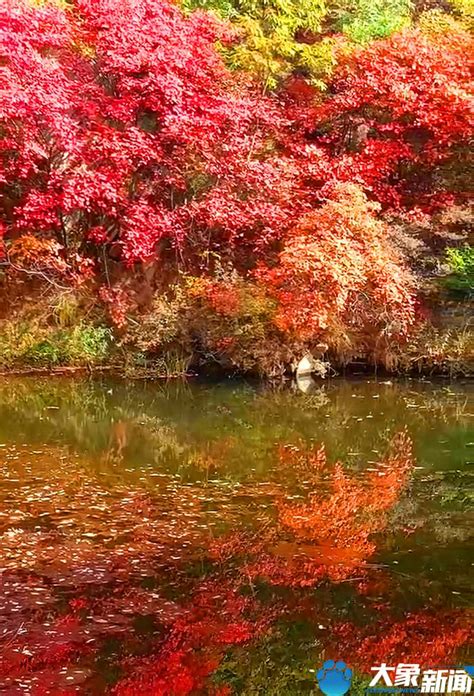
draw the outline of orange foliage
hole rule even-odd
[[[364,572],[367,561],[376,551],[373,535],[385,531],[387,524],[387,512],[393,508],[408,483],[413,466],[412,443],[404,431],[393,439],[388,455],[374,469],[360,476],[346,474],[340,461],[332,465],[328,463],[324,447],[302,452],[297,448],[281,448],[280,457],[285,469],[294,469],[314,489],[305,502],[296,504],[285,495],[276,500],[280,527],[278,537],[272,536],[252,549],[257,558],[250,571],[254,576],[262,576],[272,583],[293,586],[312,586],[324,578],[339,581]],[[327,487],[327,494],[320,494]]]
[[[32,235],[23,235],[14,241],[11,245],[9,251],[9,257],[14,266],[23,269],[54,272],[62,274],[67,273],[68,267],[61,255],[62,248],[58,243],[50,239],[39,238]]]
[[[362,548],[370,555],[376,547],[369,541],[369,537],[385,527],[385,518],[381,513],[393,507],[407,483],[412,466],[412,455],[411,442],[405,433],[400,433],[392,444],[392,450],[388,457],[378,466],[376,471],[368,472],[361,481],[345,473],[341,463],[336,462],[330,475],[330,496],[325,498],[318,492],[311,493],[308,502],[296,505],[284,502],[279,505],[279,516],[281,524],[293,533],[297,539],[315,541],[321,544],[330,544],[338,548]],[[318,449],[315,454],[316,473],[328,468],[324,449]],[[317,480],[313,473],[313,478],[315,485]]]
[[[206,296],[209,303],[213,310],[218,314],[230,317],[234,316],[239,313],[240,305],[240,297],[237,289],[233,287],[220,282],[209,282]]]
[[[267,284],[279,303],[279,311],[275,320],[279,328],[304,340],[330,336],[332,326],[342,324],[346,331],[361,342],[365,340],[372,341],[373,346],[383,338],[402,336],[408,332],[414,321],[414,300],[409,273],[401,267],[387,239],[385,225],[375,217],[377,206],[369,202],[363,192],[354,184],[340,184],[334,187],[330,199],[318,210],[310,214],[289,234],[277,266],[271,269],[261,268],[258,275],[261,281]]]

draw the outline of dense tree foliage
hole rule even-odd
[[[307,215],[287,237],[277,265],[272,269],[261,271],[260,278],[277,297],[279,309],[276,320],[282,329],[310,339],[318,338],[322,334],[347,345],[348,350],[353,345],[362,346],[364,340],[378,342],[383,338],[390,341],[391,335],[406,335],[413,318],[413,302],[409,278],[400,268],[393,253],[388,246],[385,226],[374,217],[375,204],[369,204],[365,196],[356,186],[338,184],[330,200],[317,210]],[[376,344],[368,347],[376,351]]]
[[[123,335],[130,331],[127,315],[146,311],[156,325],[168,321],[157,312],[165,292],[183,300],[178,313],[198,317],[197,297],[207,325],[219,283],[227,286],[225,305],[238,307],[241,284],[261,298],[266,311],[246,334],[253,345],[284,345],[297,354],[308,340],[324,339],[337,354],[344,344],[344,356],[361,353],[383,361],[385,352],[376,348],[405,337],[415,324],[415,286],[403,261],[391,248],[390,231],[380,216],[398,217],[402,221],[426,219],[467,202],[467,143],[472,131],[469,54],[472,46],[466,7],[460,2],[447,11],[412,7],[401,0],[379,3],[266,2],[174,4],[168,0],[43,2],[8,0],[0,6],[1,65],[0,168],[2,263],[8,278],[48,284],[59,290],[81,285],[98,293]],[[193,291],[179,279],[182,272],[192,275],[208,297]],[[216,339],[221,347],[235,340],[222,326]],[[198,326],[187,343],[204,334]]]
[[[448,36],[426,36],[418,31],[407,31],[383,42],[378,42],[355,53],[340,65],[333,79],[334,94],[321,109],[316,109],[315,120],[327,113],[327,139],[336,157],[337,173],[360,182],[382,202],[395,207],[402,205],[412,208],[422,205],[445,205],[468,191],[455,191],[449,179],[449,170],[462,167],[462,159],[468,152],[462,147],[473,128],[473,116],[471,99],[472,81],[472,66],[467,58],[472,40],[466,32],[450,32]],[[439,171],[447,162],[452,165],[442,178]]]
[[[289,171],[275,154],[265,159],[259,155],[281,119],[273,104],[257,99],[250,91],[233,84],[212,44],[217,35],[210,19],[202,14],[185,20],[178,9],[165,2],[145,2],[140,12],[133,3],[121,4],[112,27],[107,25],[114,3],[81,3],[76,8],[80,21],[57,8],[20,6],[16,14],[3,5],[1,12],[6,34],[14,34],[16,40],[6,46],[4,122],[5,136],[2,140],[4,193],[11,210],[5,221],[14,234],[43,232],[63,243],[65,255],[69,253],[71,243],[83,254],[88,243],[109,246],[117,241],[122,259],[129,264],[153,259],[164,246],[171,245],[176,253],[204,250],[204,240],[216,229],[216,246],[250,236],[256,228],[274,232],[286,217],[285,200],[289,198]]]

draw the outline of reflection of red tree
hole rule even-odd
[[[214,575],[212,580],[197,579],[185,602],[173,602],[158,592],[150,593],[140,589],[126,590],[119,581],[116,588],[109,584],[107,596],[86,599],[77,597],[69,601],[68,613],[54,616],[59,609],[48,592],[43,599],[48,608],[42,611],[27,612],[28,602],[34,603],[37,586],[25,587],[24,597],[20,596],[20,579],[10,578],[15,595],[14,616],[22,601],[24,621],[0,653],[0,685],[15,692],[16,685],[23,685],[33,689],[32,693],[56,696],[77,693],[74,688],[88,686],[90,677],[89,658],[95,659],[100,653],[104,640],[115,635],[121,639],[121,651],[117,658],[125,675],[112,692],[122,696],[150,695],[183,696],[203,688],[208,678],[218,667],[225,651],[232,646],[243,645],[267,632],[279,610],[274,607],[266,607],[253,597],[241,594],[241,585]],[[141,641],[132,628],[135,616],[149,616],[158,628],[153,634]],[[226,689],[206,691],[214,696],[226,696]],[[0,606],[5,605],[5,594],[0,596]],[[69,680],[74,683],[69,691],[67,685]]]
[[[210,678],[230,648],[245,645],[269,632],[277,617],[303,615],[307,621],[329,626],[339,654],[352,655],[354,665],[365,670],[378,660],[421,659],[431,663],[449,658],[466,640],[467,632],[460,616],[441,613],[434,618],[426,611],[395,621],[390,614],[390,576],[386,573],[369,573],[367,561],[375,549],[373,535],[387,529],[388,515],[408,482],[412,464],[411,443],[404,433],[393,440],[389,453],[374,469],[358,475],[345,472],[340,464],[330,465],[324,449],[282,448],[280,478],[287,487],[275,483],[265,488],[265,496],[275,500],[276,522],[255,526],[251,535],[247,526],[236,527],[231,505],[222,504],[225,520],[233,531],[210,544],[199,488],[163,483],[151,492],[115,484],[113,494],[71,461],[67,472],[75,481],[65,488],[62,472],[47,467],[42,478],[23,470],[17,477],[24,488],[2,502],[10,517],[18,514],[19,501],[29,500],[16,524],[0,537],[0,549],[6,569],[0,584],[0,629],[5,644],[0,648],[0,689],[15,690],[23,683],[35,688],[38,696],[77,693],[77,689],[95,689],[94,661],[101,656],[105,641],[114,636],[120,646],[111,661],[122,668],[123,677],[113,689],[116,696],[183,696],[201,691],[216,696],[227,696],[230,690],[213,688]],[[314,593],[291,593],[280,603],[266,603],[255,596],[257,577],[285,587],[313,586],[320,580],[352,579],[351,587],[364,594],[381,620],[370,628],[336,623],[326,607],[316,607]],[[295,478],[313,491],[303,502],[292,500]],[[147,617],[153,624],[144,636],[135,630],[136,618]],[[50,525],[36,531],[28,521],[47,518]],[[15,451],[8,465],[13,472],[20,464]],[[205,562],[197,575],[189,570],[198,560]],[[176,600],[169,597],[171,585],[182,594]],[[98,692],[106,691],[106,685],[100,682]],[[142,581],[153,580],[151,589]]]
[[[165,640],[151,657],[127,659],[122,665],[130,674],[119,683],[114,691],[119,696],[134,696],[138,694],[158,696],[185,696],[203,688],[207,678],[218,666],[228,646],[243,644],[265,633],[275,615],[275,610],[267,609],[252,597],[243,597],[232,583],[216,580],[202,583],[171,627]],[[229,692],[221,689],[205,693],[223,696]]]
[[[202,688],[206,679],[218,666],[218,660],[208,659],[203,659],[185,650],[168,651],[164,650],[153,657],[130,663],[130,667],[133,671],[133,677],[123,680],[113,692],[120,696],[136,696],[140,694],[144,696],[184,696],[193,693]]]
[[[67,666],[92,652],[79,617],[74,614],[57,615],[56,610],[57,599],[48,584],[33,576],[5,572],[2,576],[0,587],[0,636],[2,640],[0,644],[0,692],[16,694],[15,684],[22,684],[24,689],[32,688],[35,695],[45,693],[57,695],[74,692],[60,691],[59,684],[66,686]],[[63,671],[63,680],[57,677]]]
[[[348,475],[339,462],[329,465],[324,448],[302,452],[297,448],[284,448],[280,454],[282,464],[291,472],[295,469],[314,488],[305,502],[295,504],[287,497],[280,500],[277,504],[280,526],[280,538],[269,548],[270,554],[256,562],[252,569],[254,573],[260,575],[277,584],[310,585],[325,577],[341,581],[364,568],[367,560],[377,550],[372,537],[386,528],[388,511],[395,505],[402,491],[406,487],[413,464],[411,441],[405,433],[400,433],[392,442],[388,454],[374,469],[360,476]],[[320,492],[322,488],[328,489],[327,495]]]
[[[334,655],[349,655],[353,665],[363,672],[370,673],[370,668],[382,662],[393,665],[403,662],[420,664],[425,667],[438,667],[450,663],[454,658],[459,648],[468,643],[472,634],[467,615],[460,611],[437,611],[432,610],[408,614],[401,619],[391,619],[386,616],[371,624],[363,627],[348,623],[332,626],[332,638],[334,642]],[[333,653],[329,647],[328,652]]]

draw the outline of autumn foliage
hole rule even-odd
[[[408,273],[401,268],[395,254],[387,243],[387,234],[383,223],[376,218],[377,205],[369,202],[363,192],[353,184],[340,184],[333,188],[330,198],[322,207],[303,218],[295,229],[288,233],[276,267],[260,271],[260,279],[278,299],[279,309],[275,321],[282,330],[310,339],[325,337],[332,343],[335,334],[339,334],[339,341],[346,340],[348,346],[364,348],[363,341],[389,342],[392,336],[406,335],[414,318],[414,301]],[[376,346],[368,344],[365,349],[376,350]]]
[[[0,6],[0,210],[1,262],[8,280],[32,285],[64,289],[81,287],[104,299],[101,307],[123,337],[131,326],[126,317],[151,311],[154,296],[164,297],[185,272],[213,284],[236,274],[240,282],[262,286],[276,309],[261,333],[250,338],[255,354],[271,353],[277,343],[297,356],[314,339],[324,338],[342,361],[357,355],[388,364],[386,346],[404,339],[415,325],[415,287],[403,260],[392,252],[385,216],[429,216],[466,201],[466,183],[462,174],[472,127],[469,63],[471,40],[463,18],[438,25],[426,12],[415,27],[409,27],[409,6],[402,2],[370,13],[362,2],[344,11],[339,7],[274,5],[265,22],[258,3],[238,10],[231,3],[203,3],[209,12],[163,0],[76,0],[66,3],[7,0]],[[235,357],[237,367],[262,362]],[[124,298],[110,313],[111,297]],[[223,332],[223,345],[236,338]],[[196,347],[207,355],[210,347],[201,343]],[[229,287],[228,307],[236,304]]]
[[[327,142],[335,156],[335,174],[359,183],[386,206],[431,209],[435,206],[444,206],[469,192],[455,188],[440,175],[441,166],[467,156],[462,147],[468,134],[473,133],[474,119],[471,97],[472,90],[471,37],[467,32],[461,31],[429,37],[418,30],[409,30],[357,51],[341,63],[334,76],[333,87],[334,93],[322,108],[316,111],[315,118],[328,118]]]
[[[133,3],[80,2],[70,12],[51,5],[32,7],[26,2],[2,4],[0,19],[6,41],[2,79],[4,92],[2,118],[4,136],[1,140],[4,195],[8,205],[6,222],[12,235],[34,231],[57,237],[66,256],[73,249],[84,253],[93,246],[114,247],[127,266],[138,261],[149,262],[170,248],[173,254],[201,252],[209,235],[217,248],[242,244],[258,229],[274,235],[284,220],[290,192],[289,167],[275,154],[263,158],[260,153],[282,119],[275,105],[232,80],[213,44],[217,38],[225,39],[225,29],[203,13],[186,19],[175,5],[157,0],[147,0],[138,11]]]

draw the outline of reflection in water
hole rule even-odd
[[[280,473],[283,482],[295,475],[300,476],[307,489],[306,500],[302,503],[295,503],[293,494],[288,491],[276,501],[280,531],[284,539],[269,549],[272,557],[266,556],[267,543],[258,549],[256,565],[259,574],[263,574],[269,581],[290,586],[310,586],[325,577],[335,580],[343,580],[351,577],[357,569],[358,576],[366,569],[367,561],[376,551],[375,534],[385,531],[388,521],[388,512],[395,506],[408,483],[413,466],[411,443],[405,433],[401,433],[392,441],[389,453],[372,469],[357,476],[348,475],[340,462],[329,464],[324,447],[302,450],[296,447],[281,447],[280,460],[285,464]],[[275,524],[272,534],[279,528]]]
[[[105,458],[106,462],[121,462],[123,461],[125,449],[128,443],[128,433],[129,427],[126,421],[119,420],[111,425],[110,432],[109,442]]]
[[[317,692],[312,672],[325,657],[342,657],[359,673],[352,691],[362,688],[373,664],[408,661],[433,666],[468,660],[470,577],[467,512],[472,435],[469,430],[468,385],[452,389],[421,384],[334,383],[307,394],[254,388],[243,384],[197,386],[85,382],[10,380],[0,387],[0,555],[3,572],[0,587],[0,691],[10,694],[117,694],[121,695],[250,694],[300,694]]]

